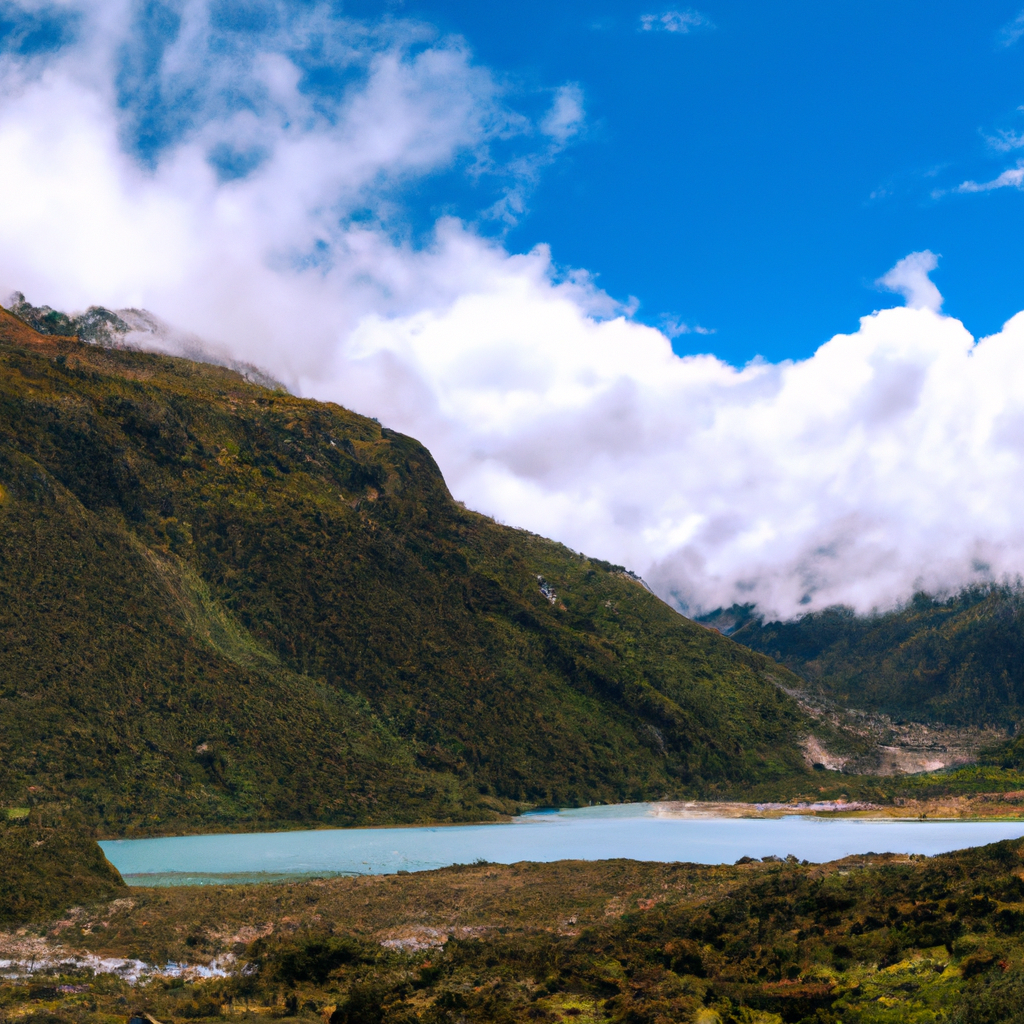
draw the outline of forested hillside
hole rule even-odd
[[[12,315],[0,311],[0,807],[35,807],[43,818],[77,815],[104,834],[482,818],[530,804],[626,800],[686,794],[709,796],[805,773],[798,744],[808,723],[775,682],[797,682],[768,659],[678,615],[617,568],[468,511],[452,499],[431,456],[419,443],[344,409],[261,388],[229,369],[40,334]]]
[[[937,600],[920,593],[903,608],[883,615],[857,616],[848,608],[832,608],[789,622],[763,622],[748,608],[735,608],[707,619],[729,631],[731,638],[780,661],[815,688],[852,705],[918,721],[933,721],[959,725],[994,725],[1011,728],[1024,719],[1024,592],[1013,586],[988,586],[968,589],[949,599]]]

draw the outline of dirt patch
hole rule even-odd
[[[816,736],[811,734],[802,743],[805,761],[809,767],[835,771],[841,771],[850,759],[849,757],[828,752]]]
[[[887,715],[842,707],[821,697],[801,691],[786,690],[809,716],[841,730],[848,731],[868,741],[869,747],[864,753],[846,754],[830,751],[818,737],[810,734],[803,743],[807,765],[826,770],[861,775],[889,776],[939,770],[974,764],[981,749],[1007,739],[1008,733],[1003,729],[951,726],[940,723],[897,721]]]

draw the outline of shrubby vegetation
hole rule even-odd
[[[126,888],[118,872],[106,859],[96,842],[73,832],[39,828],[27,815],[16,824],[0,825],[0,927],[51,918],[73,904],[113,897]]]
[[[565,804],[752,792],[751,787],[808,779],[798,745],[807,720],[775,683],[796,680],[767,658],[680,617],[617,568],[470,512],[453,501],[430,454],[415,441],[341,408],[258,387],[225,368],[39,334],[0,310],[0,807],[30,807],[45,820],[118,834],[487,818],[530,804]]]
[[[134,986],[71,972],[46,984],[38,978],[0,986],[0,1012],[58,1022],[103,1020],[108,1013],[148,1012],[161,1021],[220,1019],[247,1014],[342,1024],[440,1024],[516,1021],[742,1024],[890,1022],[997,1024],[1024,1021],[1024,858],[1019,840],[933,858],[865,855],[821,866],[787,860],[743,861],[732,867],[622,861],[466,866],[419,874],[263,886],[130,890],[131,900],[85,906],[62,921],[52,941],[107,956],[135,956],[150,962],[206,963],[231,951],[237,957],[227,977],[203,982],[163,979]],[[81,987],[62,995],[57,982]]]

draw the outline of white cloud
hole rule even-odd
[[[979,183],[972,181],[965,181],[955,190],[961,193],[971,193],[984,192],[1007,187],[1024,188],[1024,162],[1020,162],[1017,167],[1002,172],[997,178],[987,182]]]
[[[1019,134],[1013,130],[1009,130],[999,129],[994,136],[984,136],[990,147],[1000,152],[1007,152],[1024,147],[1024,135]]]
[[[693,609],[750,600],[786,615],[842,600],[864,610],[889,604],[920,586],[939,589],[978,579],[977,564],[986,563],[996,575],[1017,573],[1024,564],[1024,531],[1014,510],[1024,473],[1024,314],[977,345],[960,323],[924,307],[887,310],[864,318],[857,334],[835,337],[805,362],[733,368],[709,356],[676,358],[663,334],[621,318],[600,320],[586,314],[589,296],[553,282],[546,252],[510,260],[495,252],[489,279],[445,308],[396,319],[368,318],[356,332],[341,383],[353,395],[370,395],[384,419],[429,440],[459,494],[470,504],[640,570],[659,592]]]
[[[674,33],[685,34],[699,28],[713,28],[712,23],[706,16],[692,9],[682,11],[674,10],[667,11],[661,14],[645,14],[640,16],[640,31],[663,31]]]
[[[568,83],[555,90],[553,101],[547,113],[540,121],[538,127],[541,134],[547,138],[547,144],[515,159],[507,165],[510,180],[499,199],[483,213],[485,218],[502,222],[511,227],[516,225],[527,209],[528,197],[539,181],[542,173],[566,147],[585,128],[584,93],[577,83]]]
[[[690,334],[709,335],[716,333],[715,328],[707,328],[696,324],[692,325],[673,316],[665,315],[662,319],[660,328],[667,337],[672,338]]]
[[[903,295],[909,308],[926,309],[936,313],[942,308],[942,296],[928,275],[938,267],[938,257],[928,249],[910,254],[897,262],[893,268],[875,282],[877,286]]]
[[[1014,45],[1024,34],[1024,10],[1016,16],[1016,18],[1001,29],[999,35],[1000,42],[1003,46],[1008,47]]]
[[[57,307],[143,305],[170,323],[263,366],[303,393],[341,402],[422,439],[433,450],[455,494],[474,507],[638,570],[665,596],[691,609],[751,600],[784,615],[842,600],[864,610],[908,596],[915,587],[943,588],[978,579],[980,563],[996,576],[1024,572],[1024,313],[977,344],[961,323],[940,314],[941,297],[927,278],[936,258],[926,251],[904,258],[881,282],[906,296],[909,306],[866,315],[856,334],[835,336],[804,362],[731,367],[710,356],[676,357],[666,334],[637,323],[584,272],[560,271],[545,248],[514,254],[455,218],[440,218],[422,245],[407,227],[405,187],[440,171],[516,177],[496,154],[498,144],[522,143],[514,157],[538,165],[569,137],[580,96],[568,89],[538,121],[516,112],[488,70],[475,64],[465,44],[402,21],[373,26],[267,4],[277,21],[263,35],[216,38],[206,7],[197,2],[184,5],[183,36],[133,88],[146,105],[118,93],[120,48],[138,32],[129,6],[93,5],[86,13],[77,44],[54,59],[7,60],[0,71],[0,284]],[[166,119],[167,140],[145,164],[129,151],[154,109]],[[311,91],[302,61],[318,46],[326,69],[345,73],[333,94]],[[258,150],[256,163],[233,178],[210,155]]]
[[[541,130],[558,144],[564,146],[569,140],[580,132],[585,120],[583,93],[578,84],[571,83],[558,88],[551,108],[541,123]]]

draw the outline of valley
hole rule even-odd
[[[769,625],[736,608],[698,624],[680,616],[619,567],[475,514],[453,499],[431,455],[416,441],[337,406],[298,398],[243,368],[210,365],[52,333],[82,326],[60,314],[19,318],[0,310],[0,928],[0,1018],[43,1024],[293,1018],[329,1024],[397,1024],[570,1019],[646,1024],[837,1024],[841,1021],[1002,1022],[1024,988],[1020,840],[930,857],[873,853],[822,864],[775,856],[719,865],[603,860],[461,865],[423,872],[236,885],[127,888],[95,839],[504,820],[529,808],[650,801],[661,818],[809,817],[1019,820],[1024,818],[1024,757],[1017,727],[1017,595],[994,587],[864,621],[839,610]],[[112,321],[96,314],[88,323],[109,335]]]

